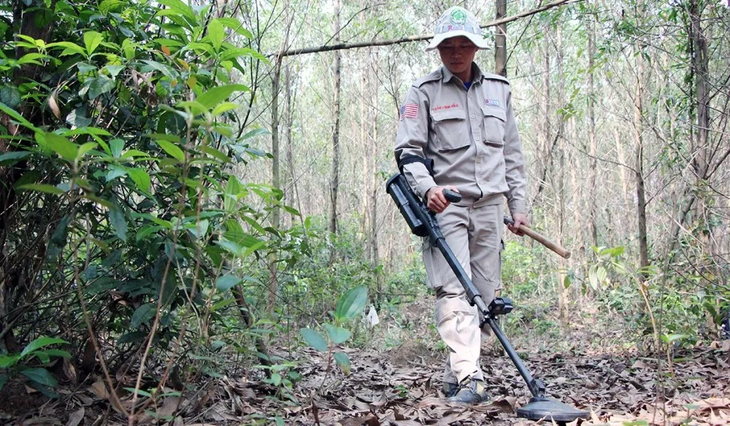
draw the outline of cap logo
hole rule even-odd
[[[466,12],[460,9],[454,9],[451,13],[451,22],[455,24],[463,24],[466,22],[467,18]]]

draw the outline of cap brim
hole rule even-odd
[[[436,49],[440,43],[447,39],[462,36],[466,37],[476,45],[480,49],[488,49],[489,46],[486,40],[482,37],[472,33],[461,30],[456,31],[451,31],[441,34],[435,35],[429,44],[425,49],[426,52],[428,52]]]

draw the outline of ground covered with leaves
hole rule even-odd
[[[300,380],[287,390],[266,380],[260,371],[239,370],[236,374],[202,380],[179,394],[174,392],[155,398],[140,398],[137,409],[140,422],[175,425],[196,424],[393,425],[454,424],[535,424],[516,418],[515,409],[529,402],[529,392],[509,359],[492,343],[485,343],[483,365],[491,398],[490,403],[469,407],[447,404],[440,390],[444,351],[439,347],[427,312],[427,304],[408,307],[397,323],[386,319],[366,334],[364,347],[343,348],[353,363],[348,376],[336,367],[329,354],[302,347],[290,352],[281,350],[280,356],[293,361]],[[512,340],[533,374],[546,382],[549,396],[590,413],[590,419],[579,424],[642,425],[730,425],[730,340],[713,342],[652,357],[596,344],[603,336],[594,333],[591,346],[578,329],[570,334],[563,334],[553,348],[527,336],[517,336]],[[60,389],[61,399],[47,399],[19,383],[9,383],[0,395],[0,419],[4,424],[92,425],[128,423],[108,395],[100,377],[91,375],[81,384]],[[125,408],[131,408],[131,398],[130,394],[120,401]]]

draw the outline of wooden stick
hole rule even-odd
[[[530,228],[520,224],[519,230],[531,238],[537,241],[560,256],[566,259],[570,258],[571,254],[569,251],[558,244],[552,241],[538,232]],[[506,217],[504,219],[504,223],[511,226],[514,222],[510,218]]]
[[[368,47],[385,46],[425,40],[433,38],[434,34],[425,34],[392,40],[376,40],[357,42],[348,44],[344,43],[305,48],[300,48],[283,51],[267,53],[266,56],[278,56],[283,57],[338,50],[343,50]],[[517,14],[492,21],[480,26],[482,28],[486,28],[495,26],[539,13],[554,7],[560,6],[566,4],[578,3],[584,0],[557,0],[545,4],[537,8],[521,12]]]

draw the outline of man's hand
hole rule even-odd
[[[445,197],[443,193],[444,188],[449,189],[458,193],[459,192],[457,188],[453,186],[434,186],[429,189],[426,194],[427,207],[432,211],[436,213],[441,213],[450,203]]]
[[[513,225],[508,225],[508,229],[515,234],[519,236],[523,236],[525,234],[519,230],[519,226],[522,225],[528,227],[530,226],[529,221],[525,213],[514,213],[512,216],[514,223]]]

